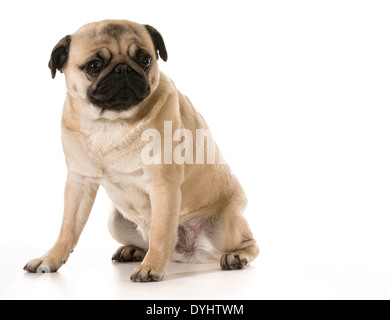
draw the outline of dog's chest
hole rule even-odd
[[[142,162],[140,157],[141,147],[137,139],[133,140],[128,137],[131,133],[131,128],[124,123],[102,123],[96,126],[86,142],[86,147],[87,155],[91,160],[99,174],[96,179],[99,184],[104,187],[113,203],[125,214],[132,216],[140,215],[150,210],[150,202],[147,190],[148,182],[148,177],[143,169]]]
[[[116,147],[120,145],[122,140],[126,139],[131,131],[130,125],[124,121],[119,120],[114,122],[110,121],[101,120],[99,121],[89,122],[85,130],[87,134],[84,142],[86,143],[87,149],[91,156],[97,158],[111,151]]]
[[[86,136],[83,142],[86,156],[91,159],[95,167],[101,170],[102,176],[115,178],[118,178],[113,180],[120,180],[128,174],[138,171],[141,166],[141,160],[138,154],[139,144],[138,139],[132,139],[132,127],[125,121],[99,121],[94,123],[90,127]]]

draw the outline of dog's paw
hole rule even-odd
[[[144,258],[146,253],[145,251],[137,247],[130,245],[126,246],[123,246],[118,249],[114,254],[112,257],[112,261],[121,262],[136,262],[143,261]]]
[[[65,245],[57,244],[56,246],[40,258],[34,259],[25,265],[23,269],[28,272],[35,273],[52,273],[57,272],[60,267],[65,264],[69,257],[70,253]]]
[[[249,261],[247,257],[237,254],[227,254],[223,256],[222,257],[220,262],[222,270],[235,270],[244,269],[249,263]]]
[[[28,263],[24,266],[23,270],[31,273],[53,273],[57,272],[60,267],[67,262],[66,261],[65,259],[60,260],[47,257],[43,257],[41,258],[33,259]]]
[[[164,275],[164,271],[160,271],[152,267],[145,265],[142,264],[136,268],[133,273],[131,277],[131,280],[135,282],[155,282],[160,281],[162,280]]]

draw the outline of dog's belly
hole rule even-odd
[[[212,244],[209,238],[210,236],[210,227],[208,219],[203,217],[198,217],[180,224],[178,231],[178,240],[173,254],[172,255],[171,260],[176,262],[193,263],[206,263],[215,261],[220,258],[221,254]]]

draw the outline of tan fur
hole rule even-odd
[[[109,226],[110,232],[123,245],[114,256],[123,259],[137,252],[138,261],[146,253],[143,263],[135,269],[131,279],[135,281],[150,281],[161,280],[167,264],[170,260],[205,262],[213,258],[221,259],[223,269],[234,269],[244,267],[258,255],[259,250],[246,221],[242,216],[247,202],[244,192],[238,181],[226,164],[179,164],[145,165],[141,160],[140,153],[147,143],[141,140],[141,133],[150,128],[158,129],[164,142],[164,121],[172,121],[173,132],[181,128],[190,130],[195,138],[197,129],[208,129],[207,124],[185,96],[178,91],[172,81],[159,71],[155,61],[148,75],[152,93],[138,106],[123,112],[103,111],[88,102],[86,93],[91,81],[79,68],[97,48],[108,48],[113,55],[112,64],[127,62],[133,44],[140,45],[154,54],[154,45],[144,26],[126,21],[104,21],[84,26],[72,36],[69,58],[64,69],[68,91],[63,111],[62,130],[63,146],[69,173],[65,191],[65,208],[63,224],[58,241],[48,253],[26,265],[25,270],[36,272],[39,266],[55,271],[65,262],[76,245],[91,210],[99,185],[104,187],[113,203]],[[137,32],[126,32],[119,42],[101,34],[100,30],[111,23],[129,26]],[[177,249],[187,241],[194,243],[194,258],[188,257]],[[179,225],[182,234],[192,236],[184,239],[178,237]],[[179,143],[174,141],[173,148]]]

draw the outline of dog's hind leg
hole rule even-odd
[[[234,201],[212,219],[212,225],[208,226],[211,242],[219,252],[223,252],[220,262],[222,270],[233,270],[242,269],[249,265],[259,254],[259,249],[247,222],[242,214],[246,206],[246,199],[241,199],[243,200]]]
[[[138,228],[136,224],[127,219],[120,213],[118,209],[112,206],[109,219],[108,228],[113,238],[123,245],[117,249],[113,256],[112,255],[112,260],[118,262],[133,262],[142,261],[144,258],[148,249],[148,242],[143,239],[141,233],[136,229]]]

